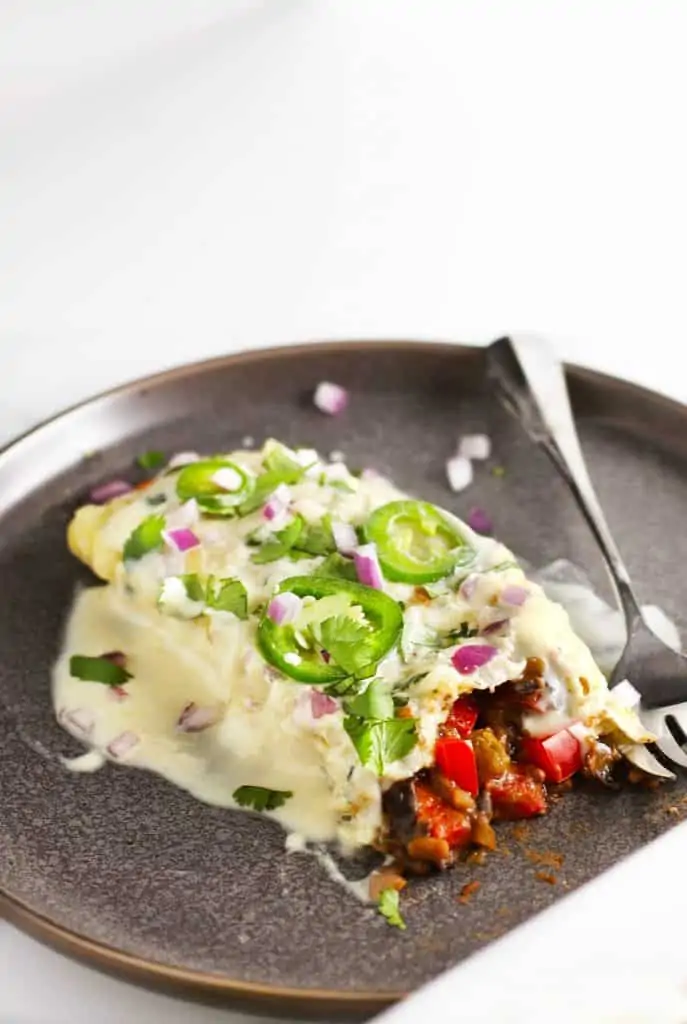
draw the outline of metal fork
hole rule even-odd
[[[487,350],[489,376],[496,385],[499,399],[521,424],[530,438],[546,452],[567,483],[600,546],[624,615],[627,631],[627,642],[610,680],[611,688],[628,677],[641,696],[639,712],[643,725],[657,736],[656,747],[672,762],[687,768],[687,657],[667,646],[645,623],[628,572],[613,538],[587,470],[574,422],[562,365],[544,339],[525,337],[505,337],[493,343]],[[649,773],[663,777],[675,777],[645,748],[637,745],[625,751],[630,760]]]

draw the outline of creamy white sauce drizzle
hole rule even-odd
[[[259,786],[294,794],[272,815],[295,837],[291,844],[336,842],[345,853],[372,842],[381,824],[381,789],[431,763],[437,731],[457,695],[475,688],[490,689],[520,674],[529,656],[544,659],[561,713],[591,724],[608,713],[609,700],[604,679],[585,644],[574,634],[564,610],[547,599],[538,585],[528,582],[506,548],[459,525],[475,552],[470,585],[430,588],[435,600],[406,607],[403,659],[395,650],[380,664],[378,675],[392,685],[406,687],[411,712],[417,718],[419,741],[409,755],[389,766],[382,780],[361,764],[343,725],[343,710],[315,719],[304,706],[310,688],[282,677],[267,665],[255,646],[256,614],[242,622],[230,613],[201,614],[167,578],[187,571],[241,579],[248,590],[250,608],[267,601],[284,577],[310,574],[318,561],[253,563],[246,538],[264,523],[258,511],[241,519],[202,519],[193,525],[202,545],[188,552],[151,553],[124,570],[120,551],[131,530],[153,511],[141,495],[117,500],[108,507],[81,509],[70,529],[71,548],[111,583],[78,593],[69,618],[63,649],[53,672],[53,701],[60,723],[92,750],[69,764],[72,771],[94,770],[107,759],[154,771],[206,803],[233,808],[233,793],[239,786]],[[324,474],[335,483],[321,487],[322,463],[291,489],[292,506],[311,522],[328,512],[343,523],[361,524],[372,510],[402,495],[383,477],[355,481],[339,461]],[[479,639],[498,649],[493,660],[470,676],[460,675],[450,662],[454,648],[436,650],[426,640],[459,628],[466,621],[479,629],[501,620],[505,626]],[[70,676],[69,661],[71,654],[99,655],[108,651],[123,651],[133,677],[120,692]],[[179,521],[194,511],[179,507],[173,476],[160,478],[148,493],[165,494],[165,502],[153,510]],[[189,703],[212,710],[218,723],[198,733],[179,730],[179,717]],[[368,881],[349,882],[326,851],[309,847],[328,873],[362,898]],[[499,596],[506,585],[526,586],[529,595],[522,607],[504,607]],[[241,452],[233,456],[240,465],[259,472],[261,453]],[[406,584],[387,584],[384,589],[393,597],[407,603],[414,589]],[[617,715],[631,740],[639,728],[627,708]],[[166,600],[162,609],[156,602],[162,585]]]

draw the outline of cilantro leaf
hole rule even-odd
[[[264,564],[275,561],[287,554],[301,535],[304,525],[304,520],[300,515],[296,515],[291,523],[264,543],[251,557],[251,561],[256,564]]]
[[[165,518],[161,515],[151,515],[142,521],[131,533],[124,545],[123,552],[123,561],[137,560],[149,553],[162,547],[164,542],[162,534],[165,527]]]
[[[274,810],[284,805],[287,799],[293,796],[292,791],[279,791],[257,786],[241,786],[233,792],[233,798],[241,807],[249,807],[257,811]]]
[[[331,527],[331,519],[330,515],[325,515],[319,523],[306,524],[302,534],[294,545],[296,550],[316,556],[329,554],[337,551]]]
[[[298,460],[294,458],[287,448],[277,442],[268,442],[269,450],[263,458],[263,465],[269,473],[279,476],[281,482],[288,484],[296,484],[302,477],[305,469]]]
[[[397,718],[380,721],[369,721],[349,714],[344,720],[344,727],[355,747],[362,765],[373,769],[381,777],[389,764],[406,756],[417,743],[416,720],[411,718]]]
[[[399,893],[396,889],[386,888],[380,893],[378,901],[378,908],[381,915],[386,919],[389,924],[402,930],[406,930],[406,925],[399,908]]]
[[[136,461],[139,466],[146,470],[151,470],[156,469],[163,465],[166,461],[164,453],[156,450],[152,450],[142,454],[137,457]]]
[[[113,687],[120,686],[133,677],[126,669],[107,657],[94,657],[75,655],[70,658],[69,667],[70,675],[81,680],[95,682]]]
[[[336,553],[331,553],[315,570],[312,575],[346,579],[354,582],[358,582],[358,578],[354,563],[352,559],[346,558],[340,554]]]
[[[159,493],[157,494],[148,496],[145,498],[146,504],[154,507],[163,504],[167,501],[167,496],[163,493]]]
[[[469,639],[473,638],[479,635],[479,629],[470,627],[468,622],[462,621],[458,629],[449,632],[445,637],[449,646],[454,642],[458,640]]]
[[[372,673],[376,660],[374,656],[374,645],[369,627],[349,617],[341,615],[325,619],[320,626],[320,642],[336,664],[349,674],[361,678]]]
[[[394,701],[387,686],[379,679],[374,679],[362,693],[347,702],[346,708],[351,715],[370,720],[379,720],[394,719]]]
[[[246,588],[239,579],[216,579],[211,576],[208,580],[206,598],[207,606],[215,610],[233,613],[238,618],[244,620],[248,618],[248,598]]]
[[[198,574],[181,574],[180,578],[185,588],[188,599],[195,602],[205,602],[206,598],[205,589],[202,580]]]

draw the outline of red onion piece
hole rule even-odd
[[[184,706],[176,725],[177,730],[190,733],[202,731],[215,724],[219,719],[219,709],[216,707],[205,707],[196,705],[193,701]]]
[[[358,544],[358,540],[356,532],[353,526],[348,523],[334,521],[331,525],[332,532],[337,549],[341,554],[349,556],[353,554]]]
[[[311,693],[311,708],[313,717],[317,719],[333,713],[337,711],[339,707],[338,702],[330,696],[314,688]]]
[[[530,595],[528,590],[524,587],[517,585],[508,585],[501,590],[500,598],[500,602],[510,606],[519,607],[523,605]]]
[[[353,555],[355,566],[359,581],[364,585],[377,589],[383,589],[383,577],[381,567],[378,558],[376,545],[372,542],[356,549]]]
[[[470,460],[461,455],[456,455],[446,461],[446,473],[450,489],[454,492],[459,492],[464,490],[472,483],[473,477],[473,470]]]
[[[91,490],[89,496],[92,503],[99,504],[103,504],[115,498],[131,492],[133,488],[131,484],[123,480],[115,479],[97,486]]]
[[[491,440],[487,434],[468,434],[461,436],[458,447],[458,454],[470,460],[485,460],[489,458],[491,454]]]
[[[121,701],[129,697],[128,691],[121,686],[111,686],[108,690],[108,695],[112,700]]]
[[[474,595],[478,582],[479,577],[475,574],[471,574],[463,581],[460,587],[460,594],[466,601],[470,601]]]
[[[292,592],[286,592],[276,595],[270,602],[267,609],[268,616],[276,625],[285,625],[294,622],[300,613],[302,606],[302,599]]]
[[[346,408],[348,404],[348,392],[342,387],[334,383],[323,381],[318,384],[314,394],[314,404],[323,413],[334,416],[341,414]]]
[[[490,535],[493,531],[493,523],[486,510],[478,507],[474,507],[470,511],[467,519],[467,523],[475,532],[486,535]]]
[[[224,466],[216,471],[211,478],[212,482],[221,489],[228,492],[234,492],[240,489],[243,483],[241,475],[230,466]]]
[[[113,739],[107,747],[107,751],[113,758],[120,759],[123,757],[140,742],[139,737],[134,733],[130,731],[125,731]]]
[[[125,669],[126,667],[127,657],[122,651],[110,651],[100,655],[100,657],[109,661],[121,668]]]
[[[200,460],[200,455],[196,452],[190,451],[189,451],[175,453],[169,460],[167,468],[169,469],[180,468],[187,465],[192,464]]]
[[[498,632],[505,627],[509,625],[509,619],[497,619],[482,628],[481,632],[485,635],[489,635]]]
[[[170,546],[180,552],[184,552],[200,545],[200,540],[192,530],[185,528],[163,531],[164,540]]]
[[[289,488],[286,484],[280,484],[275,490],[270,497],[263,508],[262,515],[267,521],[272,521],[278,518],[287,509],[291,499],[291,492]]]
[[[76,709],[62,710],[60,717],[62,722],[84,737],[90,736],[95,723],[95,716],[89,709],[81,708],[74,708]]]
[[[464,644],[457,649],[452,656],[452,663],[458,672],[464,675],[472,674],[472,673],[492,660],[497,653],[497,649],[491,645],[485,644]]]

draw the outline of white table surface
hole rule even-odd
[[[418,337],[483,341],[507,330],[531,329],[549,335],[566,358],[621,374],[685,400],[684,350],[687,339],[687,305],[684,300],[687,158],[684,136],[686,4],[681,0],[320,0],[0,0],[0,435],[5,438],[92,391],[171,364],[246,347],[323,337]],[[204,1009],[143,992],[68,962],[0,923],[0,1020],[18,1024],[145,1021],[172,1024],[240,1021],[237,1013]]]

